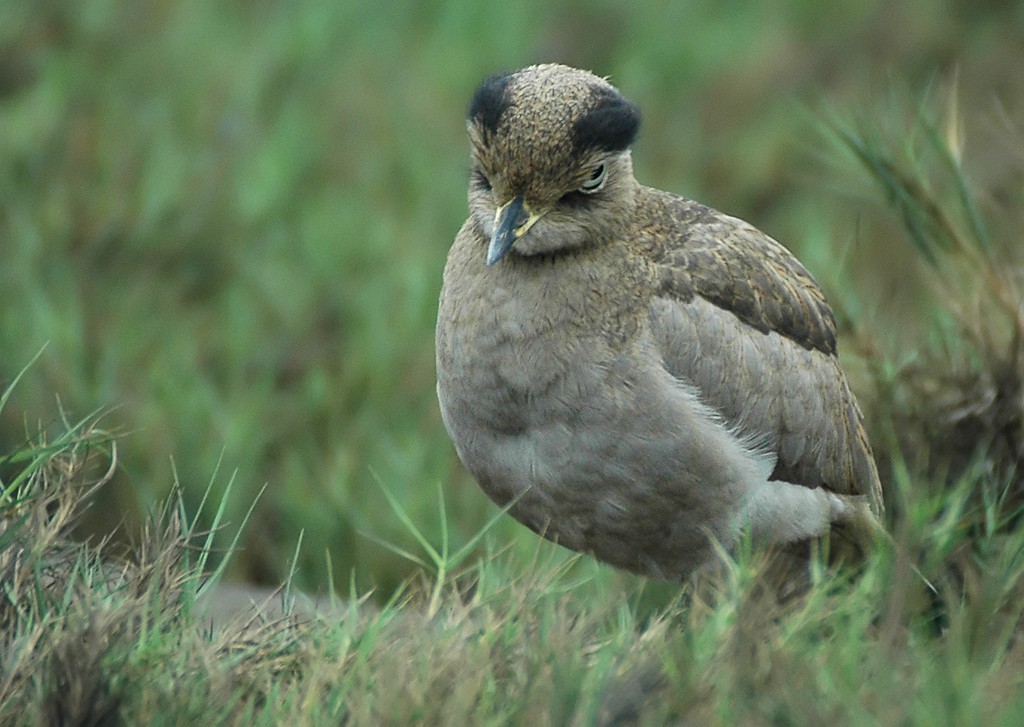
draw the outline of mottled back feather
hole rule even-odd
[[[834,317],[822,291],[800,262],[782,245],[742,220],[727,216],[699,203],[666,193],[651,201],[645,225],[650,240],[656,241],[652,254],[661,268],[661,293],[687,303],[695,293],[763,333],[775,332],[805,347],[829,354],[836,354],[836,327]]]

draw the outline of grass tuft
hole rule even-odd
[[[375,607],[351,588],[348,603],[333,601],[304,612],[253,608],[212,623],[195,605],[209,575],[200,567],[214,542],[175,496],[156,509],[126,554],[109,542],[76,543],[71,526],[106,476],[112,447],[110,437],[86,423],[49,439],[38,438],[11,460],[24,463],[19,493],[6,499],[0,518],[5,539],[0,555],[3,596],[0,608],[0,722],[190,722],[272,724],[288,721],[360,724],[525,722],[598,724],[699,722],[934,722],[948,709],[957,718],[981,714],[988,720],[1011,719],[1022,710],[1019,635],[1024,627],[1024,535],[1006,528],[1008,500],[992,490],[982,513],[972,510],[972,491],[985,483],[988,472],[965,474],[943,504],[926,489],[905,492],[905,542],[916,544],[922,562],[941,572],[946,624],[937,632],[927,606],[913,601],[920,582],[884,549],[870,554],[859,572],[817,567],[806,591],[780,598],[771,555],[749,549],[651,603],[643,579],[627,580],[592,562],[534,538],[529,559],[513,547],[458,565],[443,544],[423,543],[442,563],[429,578],[412,579],[383,606]]]
[[[968,176],[963,150],[949,146],[960,135],[947,131],[927,102],[907,113],[892,113],[850,123],[834,112],[827,122],[836,144],[856,162],[856,168],[901,219],[905,234],[926,269],[938,336],[898,367],[887,370],[876,361],[876,384],[883,402],[893,452],[911,453],[911,470],[929,472],[935,481],[954,480],[973,468],[986,467],[1012,512],[1024,505],[1024,382],[1024,275],[1018,238],[1024,223],[1024,206],[991,208],[992,225],[985,223],[980,201],[989,195]],[[977,491],[978,508],[990,493]],[[1017,175],[1024,175],[1024,158],[1019,158]],[[945,127],[959,128],[959,122],[947,121]]]

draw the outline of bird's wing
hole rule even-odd
[[[777,456],[772,478],[849,495],[865,495],[877,513],[882,507],[877,471],[856,401],[838,363],[834,317],[819,287],[795,257],[774,240],[744,222],[685,199],[659,193],[648,206],[656,211],[642,240],[657,269],[660,289],[651,307],[652,331],[667,371],[697,387],[705,403],[717,410],[729,426],[756,447]]]

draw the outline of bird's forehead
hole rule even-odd
[[[476,153],[483,164],[493,166],[492,172],[501,172],[510,186],[523,187],[540,178],[554,182],[575,172],[575,165],[591,151],[624,149],[631,143],[639,121],[638,110],[604,80],[588,72],[557,65],[533,66],[511,74],[491,76],[479,86],[469,109],[470,130]]]

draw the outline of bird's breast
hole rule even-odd
[[[500,275],[488,268],[475,285],[443,290],[438,329],[438,374],[459,390],[469,392],[479,401],[489,402],[484,416],[522,418],[540,423],[565,414],[565,408],[601,385],[612,359],[621,354],[607,319],[617,313],[602,297],[599,285],[566,285],[564,274]]]

